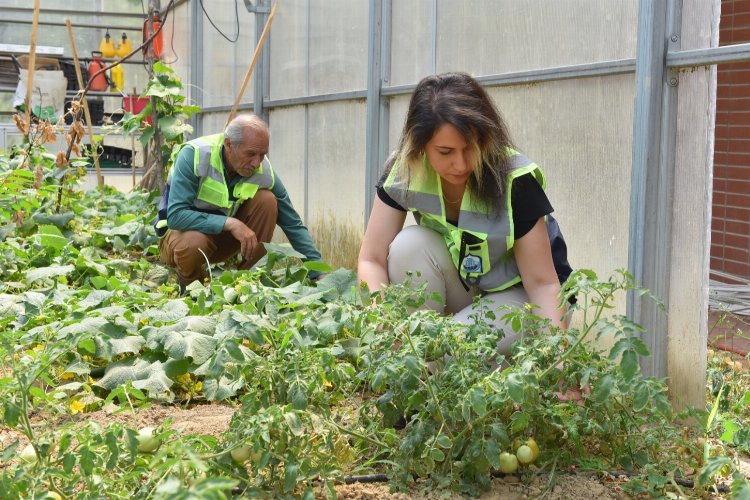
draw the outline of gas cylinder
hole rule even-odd
[[[123,31],[122,35],[121,40],[117,47],[116,55],[121,58],[129,54],[132,50],[132,45],[126,34]]]
[[[161,22],[158,11],[154,11],[153,22],[149,23],[148,18],[144,20],[143,29],[143,40],[144,42],[150,37],[152,33],[157,32],[161,26]],[[155,58],[161,58],[163,47],[163,43],[162,32],[160,31],[153,39],[150,45],[153,49],[152,53]],[[148,46],[144,46],[143,51],[144,55],[148,58]],[[151,27],[149,27],[150,23]]]
[[[122,92],[124,85],[124,71],[121,63],[111,69],[111,85],[110,89],[114,92]]]
[[[105,71],[94,77],[93,75],[103,68],[104,64],[101,58],[103,54],[99,51],[92,51],[92,60],[88,66],[88,72],[90,84],[88,89],[95,91],[106,91],[108,86]]]
[[[110,34],[107,31],[99,46],[99,50],[104,57],[114,57],[116,53],[114,42],[111,38]]]

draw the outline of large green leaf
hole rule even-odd
[[[129,359],[113,363],[108,366],[103,377],[94,384],[107,390],[112,390],[130,381],[134,387],[146,391],[152,398],[162,398],[167,397],[171,398],[172,394],[169,390],[173,383],[166,374],[163,364],[159,361],[151,362],[144,359]]]
[[[70,275],[75,269],[74,265],[67,264],[69,265],[52,265],[47,267],[43,267],[31,269],[26,272],[26,282],[30,284],[36,281],[48,279],[57,277]]]
[[[86,310],[98,306],[103,302],[110,298],[114,292],[105,290],[92,290],[86,297],[86,298],[76,304],[75,303],[76,308],[82,310]]]
[[[223,376],[219,379],[208,379],[203,382],[203,392],[208,400],[223,400],[235,396],[240,389],[244,386],[244,381],[240,380],[231,380]]]
[[[188,315],[189,311],[188,307],[183,300],[176,299],[165,303],[160,306],[148,309],[141,314],[141,319],[164,323],[176,321]]]
[[[178,116],[164,116],[159,119],[159,128],[168,140],[173,140],[183,134],[190,133],[192,132],[192,126],[183,122]]]
[[[196,364],[201,364],[208,360],[215,351],[216,342],[215,339],[207,335],[189,331],[182,332],[166,332],[164,339],[164,349],[170,358],[177,359],[189,358]]]
[[[52,248],[59,252],[61,250],[68,244],[68,240],[56,226],[52,225],[44,225],[38,228],[38,235],[41,246]],[[55,254],[59,256],[59,253]]]
[[[48,224],[54,225],[58,228],[63,228],[75,217],[75,213],[71,211],[61,213],[54,213],[36,212],[30,218],[39,225]]]

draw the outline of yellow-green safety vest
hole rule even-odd
[[[432,229],[441,234],[448,248],[454,265],[464,283],[488,292],[506,289],[520,282],[521,278],[512,251],[514,240],[513,215],[510,195],[513,181],[520,176],[531,173],[544,190],[546,186],[546,180],[539,166],[517,151],[509,149],[509,170],[499,212],[472,196],[468,189],[464,194],[461,205],[457,225],[447,222],[440,178],[424,155],[422,169],[409,180],[406,170],[400,168],[400,159],[395,162],[383,186],[386,193],[397,203],[413,213],[418,225]]]

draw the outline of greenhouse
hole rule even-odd
[[[0,360],[0,498],[163,498],[293,497],[428,498],[432,495],[568,498],[750,496],[750,0],[78,0],[0,0],[0,274]]]

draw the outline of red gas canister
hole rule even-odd
[[[105,66],[101,58],[102,57],[102,53],[98,51],[92,51],[92,61],[89,63],[88,68],[89,82],[90,80],[89,90],[96,91],[106,91],[108,87],[106,73],[103,72],[94,77],[95,74]]]
[[[153,22],[149,22],[149,18],[144,20],[143,29],[143,40],[144,42],[154,33],[158,31],[162,24],[159,16],[159,12],[155,10]],[[143,50],[144,56],[149,57],[148,48],[150,45],[153,49],[153,54],[155,58],[161,58],[163,47],[163,43],[162,32],[159,32],[154,38],[149,46],[144,46]]]

